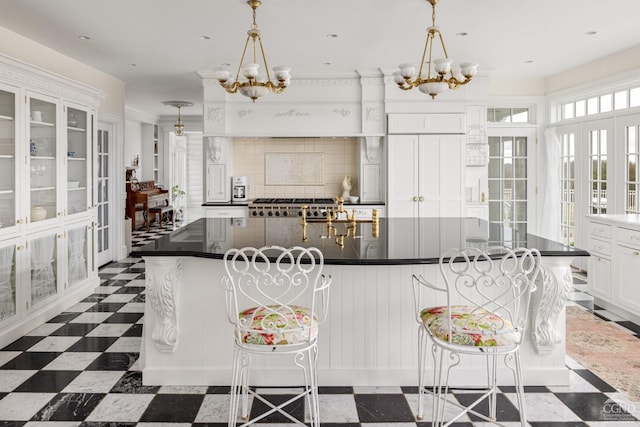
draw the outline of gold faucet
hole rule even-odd
[[[347,222],[356,223],[355,209],[351,209],[351,216],[348,211],[344,209],[344,200],[342,197],[338,197],[335,199],[338,204],[338,207],[336,211],[333,211],[329,209],[327,211],[327,222],[335,221],[339,221],[339,214],[345,214],[345,219]]]

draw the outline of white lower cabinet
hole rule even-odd
[[[621,215],[610,214],[589,216],[589,232],[588,249],[591,255],[589,260],[588,273],[588,282],[589,292],[594,296],[602,300],[607,308],[613,311],[622,310],[624,314],[631,313],[637,316],[640,311],[640,240],[640,215]]]

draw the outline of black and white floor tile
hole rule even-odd
[[[56,426],[60,427],[155,426],[224,426],[228,420],[229,386],[193,387],[142,386],[137,360],[144,318],[144,262],[137,258],[128,258],[100,269],[101,284],[91,296],[0,350],[0,426]],[[619,392],[568,357],[567,364],[570,369],[571,385],[564,387],[526,387],[526,397],[529,424],[533,427],[572,426],[640,426],[640,402],[630,402]],[[428,407],[425,412],[427,422],[417,422],[415,417],[418,396],[416,387],[345,387],[320,387],[321,422],[327,426],[358,426],[383,427],[430,426]],[[498,399],[498,418],[508,426],[519,426],[513,387],[504,387]],[[295,390],[282,388],[261,390],[273,402],[284,402]],[[476,397],[472,391],[456,390],[455,395],[460,402],[466,402]],[[281,425],[289,421],[274,414],[263,421],[265,425]],[[482,426],[489,425],[465,417],[454,426]],[[301,404],[291,410],[299,415],[305,410]],[[626,325],[630,330],[638,332],[638,325]],[[254,404],[251,411],[260,411],[260,405]],[[581,292],[578,278],[576,292]]]

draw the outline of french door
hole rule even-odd
[[[106,264],[115,258],[112,220],[113,218],[112,194],[113,192],[110,177],[112,165],[112,158],[111,154],[113,150],[112,142],[113,130],[113,125],[111,124],[100,122],[98,126],[96,148],[97,164],[97,181],[96,185],[97,191],[97,257],[99,266]]]

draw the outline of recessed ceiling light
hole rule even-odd
[[[201,35],[200,38],[202,40],[210,40],[211,38],[210,36],[206,35]]]
[[[338,36],[337,34],[329,33],[331,34],[327,34],[326,37],[329,38],[337,38]]]
[[[597,31],[593,30],[589,31],[588,31],[584,34],[587,35],[596,35],[597,33]]]
[[[137,64],[135,63],[128,63],[127,66],[132,67],[137,67]]]
[[[524,61],[524,63],[529,64],[535,62],[532,60],[528,60]]]
[[[468,33],[466,32],[460,32],[455,34],[457,35],[455,36],[464,37],[468,35]]]
[[[327,66],[331,66],[333,64],[330,62],[323,62],[323,65]]]
[[[84,35],[80,35],[77,37],[81,40],[90,40],[91,38],[91,37]]]

